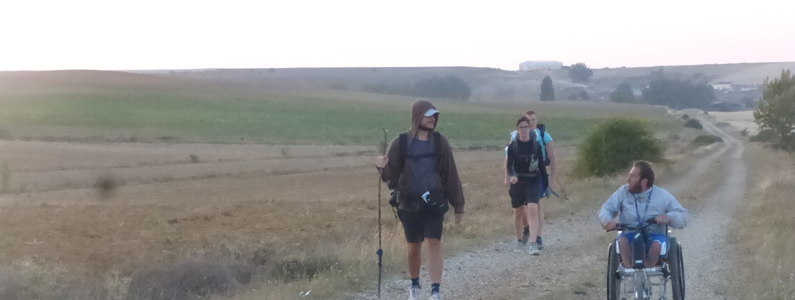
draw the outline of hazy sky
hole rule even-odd
[[[97,69],[109,70],[140,69],[429,66],[476,66],[516,70],[520,62],[528,60],[558,60],[567,65],[582,61],[595,68],[609,67],[784,61],[795,61],[795,0],[724,1],[555,1],[481,1],[462,4],[468,1],[358,1],[338,0],[316,1],[285,0],[275,1],[180,1],[173,0],[99,1],[72,0],[64,1],[8,0],[0,3],[0,70]]]

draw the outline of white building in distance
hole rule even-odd
[[[720,82],[715,82],[711,84],[713,88],[714,89],[719,91],[724,90],[726,90],[733,91],[732,82],[730,81],[718,81]]]
[[[563,63],[558,61],[526,61],[520,64],[520,71],[540,70],[549,69],[560,69],[563,67]]]

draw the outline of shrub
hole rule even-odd
[[[684,120],[688,120],[690,119],[689,115],[685,114],[684,114],[680,117]]]
[[[233,288],[241,285],[240,274],[246,269],[223,259],[207,258],[195,258],[179,261],[169,265],[137,272],[129,283],[129,293],[132,299],[163,300],[175,300],[205,298],[217,295],[224,295],[230,292]]]
[[[101,198],[107,199],[113,196],[116,189],[119,185],[119,181],[115,177],[111,175],[105,175],[98,177],[95,186],[99,191]]]
[[[795,112],[795,80],[795,76],[791,76],[791,71],[782,71],[781,78],[774,78],[772,82],[766,79],[764,83],[765,87],[762,98],[758,104],[757,110],[754,111],[755,122],[760,125],[760,129],[769,130],[774,133],[768,142],[774,148],[788,151],[795,152]]]
[[[756,135],[750,137],[749,140],[752,142],[756,142],[769,143],[775,140],[776,138],[776,134],[777,133],[772,130],[768,129],[763,129]]]
[[[718,142],[723,142],[722,138],[718,136],[709,134],[703,134],[705,135],[700,135],[695,138],[692,143],[694,145],[698,146],[702,146],[712,144]]]
[[[592,134],[582,143],[575,173],[581,177],[611,175],[628,169],[634,160],[646,160],[654,162],[664,162],[664,149],[659,140],[655,139],[652,132],[643,121],[635,119],[609,119],[598,126]]]
[[[694,128],[699,130],[703,129],[703,127],[701,123],[696,119],[690,119],[685,122],[684,126],[690,128]]]

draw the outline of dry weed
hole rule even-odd
[[[737,259],[744,271],[737,273],[735,284],[739,299],[795,299],[795,258],[792,254],[795,247],[795,202],[791,200],[795,190],[795,167],[795,155],[750,144],[749,149],[749,188],[746,193],[746,200],[735,217],[739,224],[734,228],[738,234],[737,244],[739,249]]]

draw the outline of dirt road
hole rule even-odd
[[[593,199],[587,207],[579,212],[549,220],[544,232],[546,249],[540,256],[512,252],[513,239],[508,237],[499,242],[446,259],[442,290],[445,299],[605,299],[606,248],[614,235],[604,233],[599,227],[597,219],[597,210],[609,195],[591,195]],[[745,165],[742,157],[743,144],[712,124],[702,120],[706,130],[723,138],[724,142],[720,148],[695,164],[675,181],[660,184],[679,198],[686,197],[701,198],[690,207],[690,223],[687,228],[673,232],[683,245],[688,299],[728,299],[725,276],[730,276],[733,267],[728,259],[730,249],[727,244],[729,218],[744,194],[745,184]],[[408,281],[401,276],[388,277],[382,288],[382,299],[403,299],[407,297]],[[423,298],[429,297],[430,289],[427,272],[423,269],[421,281],[425,284]],[[375,299],[375,289],[350,297],[356,299]]]

